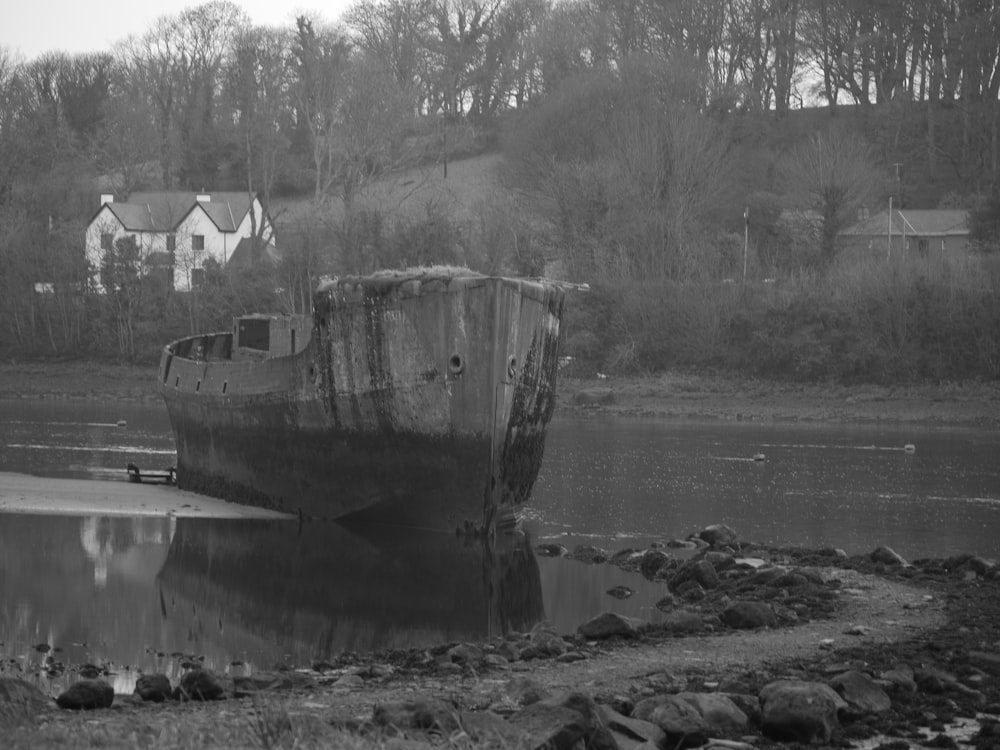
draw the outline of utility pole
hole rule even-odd
[[[743,282],[745,285],[747,270],[748,246],[749,209],[748,205],[744,211],[744,224],[745,222],[744,245]]]
[[[903,208],[901,185],[900,167],[905,164],[901,162],[894,162],[893,165],[895,168],[896,174],[897,191],[898,210]]]

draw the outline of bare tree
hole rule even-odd
[[[859,208],[879,195],[886,185],[887,175],[879,166],[872,147],[860,136],[842,127],[834,127],[824,132],[816,133],[789,151],[779,164],[782,185],[792,207],[819,212],[821,219],[821,257],[828,262],[835,253],[835,240],[840,231],[855,220]]]

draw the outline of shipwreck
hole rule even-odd
[[[546,429],[554,410],[560,322],[565,294],[560,284],[544,280],[486,276],[462,269],[416,269],[337,279],[322,283],[314,297],[312,315],[256,314],[236,318],[231,331],[192,336],[168,343],[161,356],[159,383],[176,439],[178,488],[315,518],[369,517],[384,522],[443,528],[484,528],[496,521],[514,521],[528,497],[542,462]]]

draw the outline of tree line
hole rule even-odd
[[[561,259],[571,277],[611,283],[702,283],[831,267],[837,234],[865,207],[942,205],[994,207],[1000,149],[1000,5],[989,0],[372,0],[356,1],[336,23],[304,14],[286,27],[256,27],[235,4],[214,0],[158,21],[99,54],[71,55],[54,51],[26,61],[0,48],[0,346],[11,351],[81,352],[113,349],[124,357],[144,356],[135,343],[201,327],[247,308],[305,309],[317,275],[414,262],[459,262],[483,269],[540,273],[546,260]],[[175,295],[131,262],[125,247],[119,293],[96,299],[75,293],[88,274],[81,252],[84,223],[93,215],[95,185],[124,196],[136,188],[248,190],[268,207],[292,196],[311,203],[307,219],[284,226],[285,261],[270,280],[213,269],[214,294]],[[410,165],[447,160],[486,148],[501,150],[503,194],[461,221],[431,206],[418,218],[387,215],[362,200],[372,184]],[[976,226],[993,227],[990,209]]]

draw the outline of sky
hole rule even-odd
[[[49,51],[64,51],[72,54],[99,51],[110,52],[114,44],[130,35],[140,35],[150,28],[160,16],[175,16],[182,10],[202,4],[196,0],[156,0],[150,3],[139,0],[97,0],[93,2],[78,0],[3,0],[3,9],[0,13],[0,46],[26,60],[32,60]],[[348,5],[348,0],[316,0],[311,4],[286,3],[281,0],[234,0],[235,4],[243,9],[256,25],[292,26],[295,15],[316,8],[310,14],[331,21],[339,20]]]

